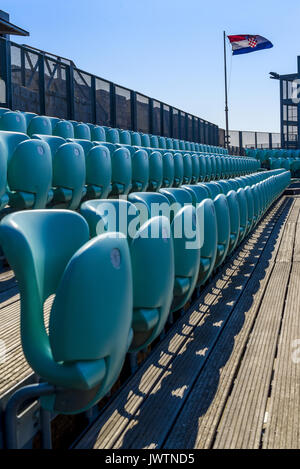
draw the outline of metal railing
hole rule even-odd
[[[76,68],[72,62],[32,48],[12,42],[4,38],[0,38],[0,66],[2,83],[5,83],[5,98],[1,104],[14,110],[18,110],[83,122],[137,131],[190,141],[215,145],[219,145],[219,129],[217,125],[152,98]]]

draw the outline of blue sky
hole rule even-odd
[[[279,87],[277,81],[269,79],[269,72],[292,73],[296,71],[296,57],[300,52],[300,30],[297,26],[300,15],[300,3],[296,0],[253,0],[245,2],[232,0],[225,1],[179,0],[40,0],[1,0],[1,9],[10,13],[12,22],[30,31],[30,38],[14,38],[16,42],[25,43],[72,59],[78,67],[119,84],[136,90],[204,118],[224,127],[223,30],[230,34],[260,34],[273,42],[274,48],[240,56],[231,57],[229,44],[228,66],[230,78],[229,100],[230,104],[230,128],[244,130],[279,131]]]

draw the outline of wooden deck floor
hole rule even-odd
[[[164,339],[154,350],[134,376],[127,382],[77,444],[75,448],[117,448],[121,449],[160,448],[172,449],[233,448],[300,448],[300,293],[299,289],[300,269],[300,197],[283,197],[258,226],[253,234],[205,289],[201,296],[184,317],[177,322]]]

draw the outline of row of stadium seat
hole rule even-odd
[[[7,215],[0,224],[0,242],[6,256],[17,277],[21,298],[21,331],[23,351],[32,369],[44,380],[57,388],[52,396],[40,398],[44,408],[66,414],[82,412],[94,405],[108,392],[119,375],[128,351],[135,352],[145,347],[161,334],[170,312],[180,309],[190,298],[195,288],[204,284],[214,271],[251,231],[271,205],[290,183],[290,173],[282,169],[233,179],[165,189],[153,193],[145,192],[131,193],[127,200],[112,199],[87,201],[82,204],[80,214],[66,210],[48,210],[22,211]],[[45,329],[43,309],[45,301],[55,295],[50,315],[49,334]]]
[[[198,152],[225,155],[229,152],[221,147],[202,144],[175,139],[141,133],[91,124],[82,123],[75,121],[68,121],[53,117],[41,116],[31,113],[16,111],[12,111],[6,108],[0,108],[0,130],[24,133],[31,137],[35,134],[52,135],[64,138],[81,139],[92,141],[98,141],[116,144],[121,144],[159,149],[166,149],[180,151]]]
[[[60,137],[41,134],[35,134],[31,138],[23,133],[8,131],[0,131],[0,210],[9,205],[12,210],[54,208],[77,209],[83,200],[113,197],[139,191],[157,191],[162,187],[178,187],[184,184],[196,184],[200,182],[249,174],[255,172],[260,166],[256,159],[214,155],[205,155],[167,150],[158,151],[153,149],[101,142],[93,142],[82,139],[64,139]]]
[[[247,156],[252,158],[256,158],[261,164],[263,168],[270,169],[277,169],[282,168],[291,171],[291,175],[295,178],[300,177],[300,150],[275,149],[271,150],[267,149],[248,149],[247,152]]]

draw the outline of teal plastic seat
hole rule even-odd
[[[214,200],[217,222],[218,241],[217,248],[217,252],[215,264],[215,268],[218,268],[224,261],[227,255],[230,244],[231,225],[230,224],[230,213],[228,205],[226,196],[223,194],[219,194]]]
[[[167,320],[171,306],[174,281],[174,269],[173,244],[170,232],[170,225],[168,219],[162,216],[153,217],[148,220],[143,220],[134,204],[130,201],[109,199],[105,201],[93,201],[85,202],[81,207],[81,212],[88,222],[91,236],[118,231],[125,235],[129,244],[132,266],[133,288],[133,338],[130,349],[135,352],[146,347],[155,340],[161,332]],[[141,201],[144,193],[130,195],[128,200]]]
[[[31,137],[35,134],[48,135],[52,135],[52,126],[51,122],[48,117],[44,116],[34,116],[30,121],[27,130],[27,134]]]
[[[77,139],[87,140],[91,140],[91,131],[88,125],[84,123],[74,123],[74,138]]]
[[[166,138],[166,149],[170,150],[174,150],[175,149],[173,144],[173,140],[170,138]]]
[[[218,184],[221,188],[223,193],[226,195],[232,190],[233,190],[231,184],[227,181],[229,180],[218,180]]]
[[[205,181],[209,182],[211,180],[212,176],[212,166],[211,159],[207,156],[205,156],[206,170],[206,174]]]
[[[254,200],[252,191],[250,187],[248,185],[245,189],[245,193],[247,201],[248,222],[248,226],[247,235],[251,231],[255,223],[254,210]]]
[[[211,180],[215,180],[217,175],[217,166],[216,159],[214,155],[210,155],[209,157],[211,164]]]
[[[209,193],[211,198],[214,199],[221,193],[222,193],[222,188],[219,184],[219,183],[212,181],[213,182],[205,183],[205,187],[206,187]]]
[[[124,147],[119,147],[119,148],[115,145],[108,143],[102,143],[102,145],[108,148],[110,152],[112,169],[112,187],[111,196],[128,195],[131,190],[132,186],[132,161],[130,152],[128,148]]]
[[[153,193],[130,194],[129,200],[137,206],[141,211],[141,206],[147,208],[147,216],[150,217],[153,210],[157,210],[161,209],[163,214],[167,216],[171,223],[172,245],[174,252],[175,266],[173,282],[174,282],[173,298],[172,305],[170,305],[171,312],[177,311],[183,307],[190,298],[194,290],[198,276],[200,257],[200,233],[196,218],[196,211],[191,202],[191,198],[187,191],[180,189],[171,188],[161,190],[161,194]],[[174,207],[173,203],[179,205]]]
[[[199,158],[199,182],[204,182],[206,179],[206,158],[204,155],[200,155]]]
[[[196,184],[199,182],[200,176],[200,163],[199,158],[197,154],[193,154],[191,155],[192,167],[192,173],[191,184]]]
[[[18,145],[13,154],[9,157],[7,172],[7,179],[9,190],[9,203],[12,208],[17,210],[28,209],[36,209],[45,208],[48,201],[52,194],[50,191],[52,178],[52,166],[51,155],[49,147],[46,143],[40,142],[33,140],[25,140]]]
[[[122,235],[112,237],[106,234],[89,241],[88,225],[81,215],[68,211],[23,211],[7,216],[0,224],[0,240],[5,254],[16,275],[20,291],[21,301],[21,338],[23,351],[30,366],[43,380],[56,387],[55,394],[41,398],[41,405],[50,411],[66,414],[73,414],[85,411],[95,405],[110,389],[120,373],[132,336],[132,280],[130,256],[126,238]],[[53,295],[55,296],[50,315],[49,333],[45,330],[43,306],[46,300]]]
[[[163,187],[168,188],[168,187],[172,187],[174,180],[174,161],[172,153],[168,152],[163,154],[162,160],[163,164]]]
[[[119,131],[119,136],[120,144],[128,145],[131,146],[131,136],[129,131],[123,130],[121,131]]]
[[[180,150],[179,140],[177,139],[173,139],[173,149],[177,151]]]
[[[54,127],[52,131],[52,135],[61,137],[65,139],[71,138],[72,140],[74,137],[74,128],[71,122],[63,120],[59,120],[61,121],[56,122]]]
[[[158,140],[159,144],[159,148],[163,149],[167,149],[166,141],[165,137],[159,137]]]
[[[158,137],[153,135],[151,135],[150,138],[150,142],[151,148],[157,149],[159,148],[159,144]]]
[[[197,218],[202,235],[203,243],[201,249],[200,265],[197,283],[197,287],[199,287],[206,283],[214,270],[217,256],[218,234],[217,216],[214,203],[210,198],[210,195],[204,183],[196,185],[189,185],[183,186],[191,195],[193,204],[197,210]]]
[[[94,141],[105,142],[106,140],[106,135],[105,131],[103,127],[98,125],[96,125],[92,127],[91,132],[91,140]]]
[[[188,191],[192,198],[192,202],[194,206],[195,206],[203,201],[203,200],[211,198],[207,188],[206,188],[205,184],[200,183],[196,185],[183,185],[182,187],[186,190]]]
[[[173,158],[174,162],[174,179],[173,186],[175,187],[179,187],[183,184],[184,172],[184,167],[183,158],[181,153],[175,153]]]
[[[14,132],[27,133],[27,126],[25,116],[21,113],[17,111],[9,111],[11,110],[5,108],[1,108],[0,111],[0,130],[3,131],[10,131]]]
[[[150,192],[154,192],[159,191],[163,184],[163,158],[160,152],[156,151],[154,151],[149,153],[149,178],[148,191]]]
[[[149,180],[149,157],[147,152],[143,148],[139,148],[130,146],[126,146],[126,149],[129,150],[131,157],[132,182],[131,192],[141,192],[146,191],[148,186]]]
[[[92,147],[85,158],[86,164],[86,187],[87,191],[86,196],[87,200],[94,199],[106,199],[112,190],[111,182],[112,174],[111,159],[109,149],[102,145],[97,145]]]
[[[247,233],[248,227],[248,206],[245,191],[243,188],[239,188],[237,192],[237,196],[239,205],[240,217],[240,232],[238,244],[244,239]]]
[[[131,142],[132,146],[138,146],[138,147],[142,146],[141,137],[139,133],[137,132],[131,132]]]
[[[86,171],[85,154],[82,145],[74,141],[66,142],[63,138],[59,137],[42,135],[35,135],[35,138],[48,144],[51,150],[53,175],[52,180],[52,186],[54,195],[50,205],[57,208],[67,208],[71,210],[76,210],[79,206],[82,199],[86,194],[86,189],[85,185],[86,177]],[[91,142],[87,142],[90,148]]]
[[[229,256],[234,250],[236,248],[239,241],[240,233],[240,213],[238,200],[237,193],[231,189],[226,195],[227,202],[230,215],[230,237],[227,255]]]
[[[191,156],[187,153],[183,154],[184,175],[183,179],[183,183],[187,185],[191,183],[193,176],[193,167],[192,160]]]
[[[204,242],[201,248],[201,253],[200,266],[197,283],[197,287],[204,285],[210,277],[215,267],[216,263],[217,254],[218,236],[218,232],[217,219],[214,202],[209,199],[205,199],[197,206],[198,216],[199,220],[203,219],[204,223]]]
[[[151,146],[150,136],[146,134],[142,134],[141,137],[141,146],[146,148],[150,148]]]

